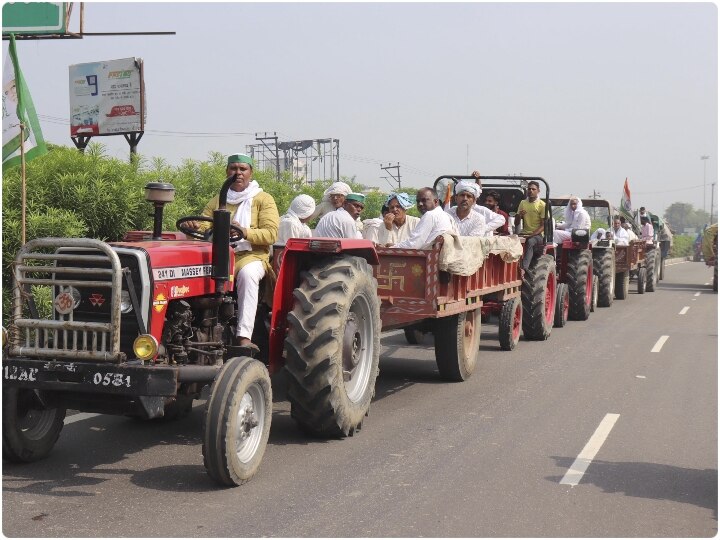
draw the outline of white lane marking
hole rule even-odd
[[[705,282],[707,283],[702,284],[706,286],[710,285],[710,282]]]
[[[696,292],[694,296],[697,297],[698,297],[702,294],[700,292]]]
[[[679,313],[679,315],[685,315],[690,308],[689,306],[686,306],[682,308],[682,309]]]
[[[64,425],[67,425],[76,422],[95,417],[101,415],[94,413],[79,413],[68,417],[66,417],[64,421]]]
[[[652,349],[651,352],[660,352],[664,344],[669,338],[669,336],[665,335],[660,337]]]
[[[607,438],[610,432],[620,415],[612,413],[607,413],[585,446],[561,480],[559,484],[574,486],[578,484],[597,453]]]
[[[636,378],[641,379],[646,379],[646,376],[642,375],[636,375]]]
[[[393,330],[380,333],[382,338],[386,337],[389,337],[400,334],[404,334],[404,330],[400,329],[396,330]]]

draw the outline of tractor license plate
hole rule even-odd
[[[23,381],[31,382],[36,381],[39,370],[38,368],[31,368],[14,365],[6,365],[2,368],[4,380]]]

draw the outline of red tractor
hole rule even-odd
[[[43,238],[29,241],[16,257],[13,311],[8,332],[3,331],[3,457],[12,461],[31,462],[47,456],[59,438],[67,409],[132,416],[144,419],[177,418],[187,414],[204,386],[211,385],[204,420],[202,446],[205,465],[210,476],[223,485],[239,485],[250,479],[258,468],[268,439],[272,410],[270,374],[280,368],[285,338],[270,331],[269,309],[259,309],[256,330],[264,334],[263,361],[232,345],[237,315],[233,281],[233,252],[229,245],[230,215],[224,206],[232,176],[223,184],[212,230],[200,235],[205,241],[188,240],[178,233],[161,233],[163,204],[173,200],[174,190],[170,184],[154,183],[146,186],[146,198],[155,204],[154,231],[146,234],[137,231],[126,236],[132,241],[106,243],[95,239]],[[307,286],[283,298],[275,294],[276,317],[287,317],[293,329],[288,340],[290,372],[301,373],[290,388],[294,418],[312,433],[347,436],[359,428],[368,411],[378,371],[380,315],[375,283],[368,261],[378,263],[370,242],[344,240],[339,257],[336,242],[325,246],[319,240],[314,252],[287,258],[278,278],[297,281],[300,274]],[[51,313],[42,313],[39,308],[42,291],[52,299]],[[188,235],[199,236],[185,224],[197,216],[180,219],[177,227]],[[305,364],[308,351],[315,351],[312,365]]]

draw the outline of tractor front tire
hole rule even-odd
[[[510,351],[513,350],[519,341],[523,316],[521,297],[517,296],[503,303],[501,310],[499,321],[499,336],[500,346],[502,350]]]
[[[267,445],[272,417],[272,394],[270,377],[266,367],[260,361],[247,357],[234,357],[227,361],[213,383],[210,392],[203,423],[203,443],[202,450],[205,466],[209,476],[221,485],[230,486],[238,486],[248,482],[258,470]]]
[[[7,387],[2,389],[2,450],[3,458],[13,462],[33,462],[45,458],[51,451],[58,439],[63,426],[66,413],[65,408],[43,408],[35,390]]]
[[[475,368],[479,351],[481,328],[481,308],[437,319],[434,324],[434,338],[436,363],[441,377],[446,380],[460,382],[464,381],[471,376]]]
[[[630,274],[629,271],[622,272],[616,273],[615,278],[615,297],[620,300],[626,299],[628,295],[629,291]]]
[[[568,253],[567,274],[567,284],[569,296],[569,309],[568,318],[572,320],[586,320],[589,318],[592,299],[592,253],[588,250],[572,251]]]
[[[528,340],[546,340],[551,333],[553,324],[556,298],[556,287],[557,283],[555,262],[551,255],[541,255],[526,273],[522,288],[523,318],[523,335]]]
[[[289,330],[286,343],[288,382],[288,398],[291,404],[291,417],[309,434],[324,437],[341,437],[350,436],[360,429],[375,393],[375,383],[379,369],[380,333],[381,327],[377,283],[367,262],[362,258],[351,256],[331,257],[317,266],[301,273],[301,284],[293,293],[295,300],[292,311],[288,315]]]
[[[611,307],[615,296],[616,279],[615,266],[615,254],[613,249],[604,249],[593,253],[593,274],[598,277],[598,294],[597,305],[600,307]]]
[[[554,327],[564,327],[568,319],[570,304],[568,285],[563,283],[557,284],[557,290],[556,303],[554,315]]]
[[[638,269],[637,280],[637,290],[638,294],[644,294],[646,287],[647,283],[646,282],[647,278],[646,267],[642,267]]]

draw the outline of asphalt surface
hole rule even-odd
[[[376,398],[361,432],[345,440],[308,439],[295,424],[283,395],[282,375],[274,379],[275,402],[270,440],[259,472],[250,483],[234,489],[218,488],[206,474],[202,463],[200,431],[204,402],[197,402],[190,417],[172,424],[145,423],[117,417],[79,414],[69,416],[56,448],[45,461],[24,466],[3,462],[2,533],[12,537],[255,537],[420,537],[711,537],[717,534],[718,297],[711,289],[712,271],[700,262],[670,265],[656,292],[638,295],[632,282],[629,298],[596,310],[586,322],[568,321],[566,328],[555,328],[547,342],[520,342],[512,353],[499,350],[496,321],[484,325],[478,368],[464,384],[439,381],[431,338],[422,346],[407,346],[402,333],[384,336]]]

